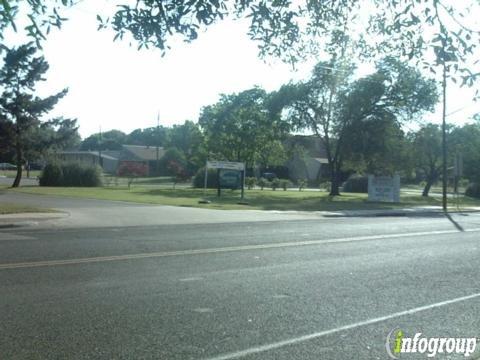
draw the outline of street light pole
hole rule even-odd
[[[442,125],[442,175],[443,179],[442,184],[442,206],[444,211],[447,211],[447,182],[448,178],[447,167],[447,140],[446,117],[446,105],[447,71],[447,67],[444,52],[443,59],[443,79],[442,83],[443,95],[443,102]]]

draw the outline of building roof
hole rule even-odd
[[[149,161],[157,159],[157,148],[154,146],[125,145],[121,145],[123,149],[120,156],[120,160],[143,161]],[[158,147],[158,159],[162,158],[165,152],[164,147]]]
[[[99,152],[97,151],[59,151],[58,154],[61,155],[91,155],[95,157],[99,157]],[[101,156],[102,158],[112,160],[118,160],[118,157],[111,156],[111,154],[105,154],[102,150]]]

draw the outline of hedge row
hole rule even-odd
[[[50,163],[45,166],[39,178],[39,182],[40,186],[54,186],[77,187],[94,187],[102,185],[100,168],[96,166],[88,166],[77,163]]]

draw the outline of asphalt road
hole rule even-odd
[[[410,336],[420,331],[424,336],[453,337],[480,337],[480,214],[467,215],[388,218],[345,218],[205,224],[50,229],[30,228],[0,231],[0,359],[330,359],[388,359],[385,342],[390,331],[398,327]],[[427,357],[401,355],[406,359]],[[452,355],[444,358],[465,358]]]

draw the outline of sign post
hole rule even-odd
[[[244,200],[245,174],[246,170],[245,163],[238,162],[218,161],[207,161],[205,168],[204,193],[204,197],[206,197],[208,173],[208,169],[217,169],[217,194],[220,198],[221,193],[222,183],[224,187],[235,189],[239,187],[241,188],[241,199]],[[241,174],[238,177],[238,171]]]
[[[384,176],[380,176],[368,175],[368,201],[377,202],[400,202],[400,176],[397,174],[392,177]]]

